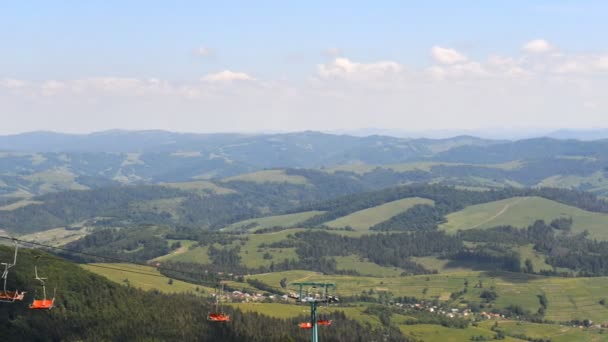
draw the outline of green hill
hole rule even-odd
[[[262,229],[266,229],[276,227],[280,227],[287,228],[296,226],[300,223],[317,215],[324,213],[323,211],[309,211],[307,212],[303,212],[291,214],[279,215],[250,219],[234,223],[222,229],[224,231],[237,231],[246,230],[252,232]]]
[[[19,255],[18,263],[9,275],[8,289],[16,288],[27,291],[25,302],[4,303],[0,307],[0,320],[2,324],[0,331],[0,340],[5,341],[210,341],[238,342],[243,341],[294,341],[303,342],[309,339],[308,333],[297,328],[298,319],[285,319],[271,318],[254,313],[247,313],[228,307],[223,308],[232,318],[231,323],[219,325],[207,320],[207,315],[212,309],[208,301],[197,296],[181,294],[166,295],[155,291],[146,292],[132,287],[116,284],[100,276],[87,271],[77,265],[36,250],[21,249]],[[382,331],[366,329],[363,325],[342,316],[331,315],[335,326],[320,333],[325,340],[377,340],[382,338]],[[34,279],[33,270],[37,254],[42,256],[38,263],[39,272],[47,278],[47,284],[50,289],[57,287],[55,307],[48,311],[33,311],[27,308],[33,297],[40,298],[39,283]],[[12,258],[12,249],[0,245],[0,261]],[[408,341],[396,331],[390,341]]]
[[[579,233],[585,231],[589,231],[590,237],[603,240],[608,240],[608,214],[592,212],[539,197],[515,197],[496,201],[470,206],[460,211],[447,215],[447,222],[440,225],[440,229],[450,232],[475,228],[486,228],[504,225],[509,225],[522,228],[531,225],[534,221],[542,219],[547,222],[560,217],[572,217],[574,221],[572,228],[572,233]]]
[[[415,197],[413,198],[406,198],[389,202],[376,206],[358,211],[342,217],[324,223],[324,225],[335,228],[351,227],[358,231],[362,231],[367,230],[371,227],[379,223],[387,220],[394,216],[406,211],[415,205],[420,204],[424,204],[433,205],[434,201],[424,198]]]
[[[110,280],[116,283],[127,285],[144,290],[157,290],[166,293],[190,293],[203,295],[213,293],[214,289],[207,287],[188,283],[178,280],[170,280],[170,278],[164,276],[154,267],[123,263],[98,263],[96,264],[85,264],[81,266],[87,270],[105,277]]]

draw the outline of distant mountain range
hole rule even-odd
[[[581,141],[550,138],[537,138],[514,141],[483,139],[471,136],[459,136],[442,139],[417,138],[413,139],[376,135],[362,137],[321,133],[312,131],[278,134],[197,134],[160,131],[107,131],[80,135],[45,132],[35,132],[0,137],[0,197],[24,197],[65,190],[86,189],[123,184],[156,184],[164,182],[180,182],[207,179],[220,179],[267,169],[313,169],[351,173],[357,177],[376,177],[371,183],[386,186],[416,182],[438,182],[469,186],[554,186],[596,191],[600,194],[608,193],[608,182],[604,176],[608,166],[608,140]],[[569,137],[575,133],[569,131],[555,132],[556,137]]]
[[[520,129],[498,128],[492,128],[480,130],[476,129],[466,130],[435,130],[413,131],[398,129],[364,128],[355,130],[341,130],[327,131],[327,133],[336,134],[344,134],[356,136],[383,135],[404,138],[422,138],[443,139],[451,137],[465,135],[494,140],[517,140],[544,137],[549,137],[559,139],[592,140],[608,139],[608,129],[563,129],[557,130],[535,129]]]

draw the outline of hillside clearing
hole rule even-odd
[[[255,172],[222,179],[222,182],[238,181],[242,181],[258,183],[287,183],[303,185],[308,184],[308,181],[305,177],[297,175],[290,175],[286,174],[285,170],[264,170]]]
[[[173,280],[169,285],[169,278],[164,276],[155,267],[123,263],[94,263],[81,265],[84,269],[103,276],[114,282],[125,285],[133,286],[145,290],[157,290],[166,293],[193,293],[202,295],[206,293],[212,293],[214,289],[177,280]],[[133,272],[141,272],[139,273],[131,273]]]
[[[351,227],[358,231],[362,231],[367,230],[371,227],[379,223],[387,220],[403,212],[416,205],[422,204],[433,205],[433,201],[428,199],[416,197],[411,197],[389,202],[373,207],[361,210],[325,223],[323,224],[330,227],[335,228]]]
[[[221,229],[225,231],[242,230],[246,230],[254,233],[256,230],[275,227],[283,227],[287,228],[296,226],[300,223],[310,218],[324,213],[324,211],[309,211],[298,213],[255,218],[237,222]]]
[[[541,219],[547,222],[560,217],[572,217],[574,221],[572,228],[573,233],[589,232],[591,238],[608,240],[608,214],[592,212],[584,210],[539,197],[515,197],[508,199],[470,206],[460,211],[447,215],[447,222],[440,225],[440,229],[451,233],[461,230],[477,228],[487,228],[504,225],[510,225],[515,227],[524,228]]]

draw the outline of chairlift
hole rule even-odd
[[[326,310],[328,308],[330,303],[337,301],[337,297],[335,296],[329,295],[326,293],[324,298],[325,306]],[[325,319],[321,318],[317,320],[317,325],[322,326],[331,326],[333,322],[329,319]]]
[[[207,317],[208,321],[215,322],[229,322],[230,320],[230,315],[229,315],[225,313],[221,310],[221,305],[220,301],[223,294],[223,284],[220,288],[219,296],[218,294],[217,287],[216,289],[215,298],[216,296],[215,308],[215,312],[210,312]]]
[[[18,250],[18,245],[17,241],[13,241],[15,242],[15,251],[14,256],[13,263],[0,263],[0,265],[4,265],[4,270],[2,274],[3,284],[3,289],[0,293],[0,302],[5,302],[12,303],[18,300],[20,301],[23,300],[26,292],[25,291],[19,292],[18,290],[12,291],[7,290],[7,282],[9,270],[12,267],[16,265]]]
[[[332,324],[332,320],[322,319],[318,320],[317,319],[317,324],[321,326],[331,326]]]
[[[310,322],[303,322],[298,324],[299,328],[304,329],[311,329],[312,327],[312,323]]]
[[[313,293],[317,288],[317,286],[310,286],[306,291],[306,293],[302,293],[301,298],[299,295],[300,302],[305,302],[324,303],[326,308],[328,307],[330,303],[334,303],[339,302],[338,296],[332,295],[327,294],[327,287],[323,286],[323,293]],[[316,326],[323,326],[327,327],[332,325],[333,321],[329,319],[320,318],[316,320]],[[313,321],[309,322],[304,322],[297,324],[300,329],[313,329]]]
[[[56,288],[54,289],[53,298],[47,298],[45,280],[48,278],[39,277],[37,270],[37,264],[40,257],[39,255],[36,260],[35,269],[35,279],[41,282],[43,293],[43,299],[34,299],[32,303],[29,306],[30,309],[43,310],[49,310],[54,307],[54,303],[56,292]]]

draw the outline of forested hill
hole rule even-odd
[[[297,328],[297,324],[304,316],[298,319],[274,319],[253,313],[247,313],[225,308],[232,318],[230,324],[213,323],[206,320],[207,315],[212,309],[208,296],[182,295],[166,295],[155,292],[146,292],[115,283],[84,270],[77,265],[39,251],[20,249],[18,263],[9,275],[8,288],[27,291],[24,302],[0,304],[0,341],[140,341],[144,340],[167,341],[281,341],[309,341],[308,332]],[[324,341],[362,341],[381,340],[386,331],[369,329],[337,313],[331,317],[335,323],[332,329],[321,330],[320,335]],[[42,256],[38,263],[39,271],[48,278],[47,283],[49,288],[57,287],[55,307],[49,311],[33,311],[26,307],[36,297],[41,295],[40,285],[34,278],[35,256]],[[0,260],[9,260],[12,256],[12,249],[0,245]],[[390,331],[390,341],[409,341],[397,329]]]
[[[537,196],[590,211],[608,213],[608,202],[604,201],[589,193],[554,188],[524,189],[509,188],[497,190],[482,191],[462,190],[440,185],[415,185],[398,187],[371,192],[354,194],[335,199],[308,205],[295,209],[291,212],[305,212],[314,210],[325,212],[303,222],[302,225],[309,226],[315,226],[323,223],[354,212],[404,198],[418,197],[433,200],[435,205],[418,205],[402,214],[406,215],[411,211],[415,211],[415,215],[405,216],[410,220],[410,224],[415,221],[430,219],[433,226],[441,221],[443,215],[460,210],[468,206],[483,203],[491,202],[513,197]],[[429,212],[420,211],[420,207],[429,208]],[[393,218],[400,219],[399,215]]]
[[[344,173],[348,176],[377,187],[384,187],[415,182],[440,182],[446,184],[485,187],[515,186],[520,187],[545,186],[570,188],[608,194],[608,140],[582,141],[544,138],[515,141],[486,140],[465,136],[443,139],[407,139],[383,136],[359,137],[308,132],[260,135],[226,134],[182,134],[158,131],[126,132],[111,131],[85,135],[70,135],[42,132],[0,137],[0,198],[26,198],[51,192],[90,189],[110,186],[205,180],[219,180],[271,169],[308,169],[321,170],[329,174]]]
[[[9,204],[0,209],[0,228],[16,233],[28,233],[62,227],[79,229],[83,227],[115,227],[148,224],[192,227],[215,230],[235,222],[256,217],[315,210],[326,212],[302,223],[313,226],[358,210],[409,197],[421,197],[435,201],[434,209],[440,216],[461,209],[469,205],[488,202],[516,196],[539,196],[591,211],[608,212],[606,203],[590,193],[561,189],[524,189],[508,188],[486,191],[464,190],[442,185],[414,185],[393,187],[377,190],[381,185],[342,173],[332,174],[310,170],[289,170],[284,173],[270,173],[271,181],[259,182],[238,178],[222,182],[202,182],[113,187],[52,193]]]
[[[214,183],[205,181],[185,183],[174,183],[159,185],[115,186],[86,190],[76,190],[51,193],[16,202],[9,203],[0,209],[0,229],[23,233],[46,230],[51,228],[89,225],[98,226],[122,226],[136,224],[174,224],[215,229],[229,223],[248,218],[286,211],[302,204],[315,202],[372,189],[362,182],[343,175],[332,175],[318,171],[293,170],[292,174],[272,174],[269,182],[253,182],[237,179]]]

